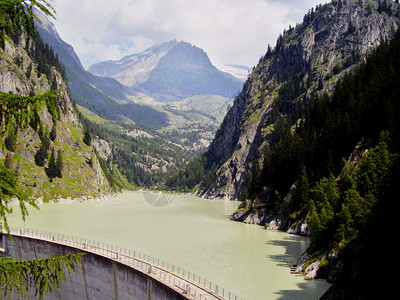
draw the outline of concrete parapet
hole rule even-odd
[[[116,299],[120,300],[125,299],[173,300],[184,299],[194,299],[191,295],[187,294],[185,290],[178,287],[171,286],[156,279],[151,272],[149,273],[136,269],[121,262],[95,253],[87,252],[83,259],[81,264],[76,267],[76,271],[70,276],[67,275],[67,280],[61,285],[59,289],[48,295],[45,299],[82,299],[105,300]],[[1,246],[8,256],[18,259],[31,259],[49,257],[62,256],[67,254],[83,252],[81,249],[49,241],[29,237],[13,235],[10,242],[6,235],[2,235]],[[18,295],[13,295],[10,299],[20,299]],[[217,299],[213,297],[209,298],[199,296],[202,299]],[[32,295],[29,299],[36,299]]]

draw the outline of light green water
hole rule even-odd
[[[110,244],[144,253],[183,268],[211,281],[247,300],[284,299],[318,299],[328,289],[329,284],[322,280],[306,281],[301,277],[290,274],[289,267],[294,264],[308,246],[308,239],[279,232],[266,231],[262,226],[249,225],[229,220],[229,216],[237,207],[238,203],[218,200],[206,200],[190,196],[178,195],[167,207],[155,207],[146,202],[142,192],[125,192],[113,200],[99,202],[54,204],[41,204],[39,211],[30,208],[30,214],[24,225],[17,211],[8,217],[10,226],[41,230],[72,235]]]

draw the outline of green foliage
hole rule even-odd
[[[48,157],[48,150],[42,145],[35,154],[34,157],[36,165],[42,167],[44,166],[46,161]]]
[[[206,158],[201,156],[188,163],[188,164],[185,168],[178,171],[168,178],[167,179],[166,186],[171,189],[179,191],[189,192],[198,184],[200,180],[204,178],[205,173],[204,173]]]
[[[63,265],[65,265],[70,273],[74,267],[74,263],[78,262],[82,255],[78,255],[66,256],[58,258],[51,258],[38,260],[22,261],[5,258],[0,258],[0,285],[5,296],[11,289],[15,289],[18,293],[22,295],[32,287],[36,289],[36,294],[41,298],[50,291],[52,287],[57,288],[65,278],[63,271]],[[40,95],[28,97],[0,92],[0,122],[1,134],[8,132],[15,133],[12,139],[15,144],[16,131],[25,129],[29,125],[38,122],[38,114],[45,104],[51,109],[55,107],[54,98],[59,92],[53,90]],[[16,173],[5,166],[0,165],[0,230],[4,228],[8,232],[7,214],[12,213],[9,203],[15,198],[18,200],[23,220],[28,215],[27,204],[37,208],[37,206],[34,200],[19,192],[17,188],[18,182]],[[43,144],[35,156],[35,160],[38,165],[43,165],[47,156],[50,140],[48,136],[41,126],[39,134]],[[50,173],[49,177],[53,178],[56,176],[61,177],[62,163],[62,157],[60,151],[56,162],[53,151],[49,164],[49,168],[45,168]],[[56,114],[53,109],[53,118],[57,118]],[[8,148],[12,147],[8,144]]]
[[[58,153],[56,163],[56,175],[58,178],[62,178],[63,163],[63,159],[62,152],[61,150],[58,150]]]
[[[1,293],[5,296],[12,290],[23,296],[32,288],[35,290],[35,295],[42,299],[53,287],[58,288],[61,282],[65,280],[64,267],[71,273],[75,269],[75,264],[82,258],[83,254],[74,254],[61,257],[30,260],[15,260],[8,257],[0,258],[0,283]],[[35,162],[44,165],[50,141],[44,132],[40,122],[39,113],[45,104],[53,117],[54,122],[59,118],[55,98],[60,91],[52,90],[39,95],[25,96],[0,92],[0,136],[8,133],[5,143],[6,148],[13,152],[18,131],[30,126],[36,131],[40,125],[40,136],[42,141],[41,152],[35,156]],[[50,4],[45,0],[32,0],[28,1],[22,0],[0,0],[0,48],[4,48],[6,40],[11,40],[8,36],[17,39],[22,32],[35,32],[34,23],[35,16],[33,12],[34,7],[51,16],[54,11]],[[27,205],[38,208],[34,200],[18,190],[18,174],[8,168],[7,157],[5,166],[0,164],[0,230],[4,229],[8,232],[7,214],[13,213],[9,205],[12,199],[17,199],[23,220],[28,214]],[[56,81],[49,65],[44,63],[37,68],[45,67],[45,72],[49,79]],[[33,51],[41,51],[44,49],[38,46],[38,39],[34,38]],[[60,155],[55,165],[61,170],[62,160]],[[31,74],[32,64],[27,71],[28,79]],[[45,51],[44,55],[51,57],[51,51]],[[22,60],[18,57],[15,64],[22,64]],[[51,136],[54,137],[54,131]]]
[[[32,120],[36,120],[37,116],[44,104],[51,107],[54,107],[54,99],[61,90],[51,90],[41,94],[32,97],[28,96],[23,96],[15,94],[11,94],[0,92],[0,134],[3,134],[9,130],[16,128],[23,130],[30,124]]]
[[[266,149],[261,182],[257,192],[267,191],[278,206],[282,205],[282,198],[278,195],[285,195],[294,182],[298,181],[297,190],[288,208],[288,213],[295,218],[304,219],[307,215],[311,230],[309,254],[314,258],[333,249],[345,266],[335,275],[346,298],[359,298],[363,294],[368,299],[369,292],[376,286],[370,273],[372,269],[388,270],[379,258],[387,255],[388,250],[394,257],[398,251],[399,239],[395,232],[398,211],[395,207],[398,192],[397,188],[400,177],[399,159],[400,149],[400,33],[399,30],[392,41],[382,43],[353,74],[347,74],[337,85],[332,96],[323,95],[313,97],[304,112],[303,118],[292,126],[284,105],[280,116],[280,132],[275,138],[276,144]],[[274,211],[274,206],[270,200],[267,204],[269,210]],[[385,235],[378,224],[384,224]]]
[[[203,179],[202,178],[198,178],[198,181],[202,180],[201,187],[204,189],[210,187],[213,182],[215,182],[215,181],[217,177],[217,172],[219,168],[219,166],[218,165],[214,163],[208,171],[206,169],[205,174],[205,175]]]
[[[37,296],[41,299],[55,288],[55,289],[59,288],[60,284],[65,281],[64,266],[70,275],[75,269],[75,264],[79,262],[83,257],[84,253],[79,254],[68,254],[64,256],[50,258],[46,258],[30,260],[16,260],[9,257],[0,258],[0,286],[4,297],[11,291],[16,292],[22,296],[30,291],[30,287],[34,287],[35,291],[35,296]]]
[[[100,161],[103,169],[110,169],[105,174],[109,173],[108,179],[114,178],[114,185],[118,182],[122,182],[119,177],[122,173],[131,185],[138,187],[150,187],[164,183],[167,177],[171,175],[186,164],[187,160],[191,159],[191,154],[184,151],[164,136],[156,132],[138,126],[127,123],[95,120],[91,121],[82,114],[80,114],[80,118],[85,127],[85,132],[91,136],[96,136],[108,142],[112,148],[112,159],[109,161]],[[128,133],[142,131],[145,136],[130,136]],[[114,170],[116,167],[119,171]],[[120,186],[120,188],[128,188],[124,187]]]
[[[46,75],[47,80],[48,79],[52,89],[56,89],[57,85],[56,75],[54,74],[53,69],[55,69],[59,72],[63,79],[66,79],[66,73],[65,68],[59,59],[58,54],[55,54],[53,48],[43,41],[41,37],[37,34],[31,34],[30,38],[32,41],[27,50],[30,57],[37,63],[36,72],[39,78],[42,74]],[[49,107],[49,111],[53,114],[55,112],[54,107]],[[30,78],[30,75],[26,77]],[[29,67],[27,71],[29,71]]]
[[[246,201],[249,198],[248,191],[247,187],[244,187],[241,193],[239,200],[242,202]]]
[[[8,225],[6,215],[12,212],[12,209],[7,206],[9,202],[14,195],[18,194],[16,188],[17,177],[12,171],[1,165],[0,166],[0,222],[0,229],[4,228],[8,231]]]
[[[50,140],[48,134],[44,132],[43,128],[40,123],[39,113],[45,104],[53,111],[54,125],[52,130],[51,137],[55,138],[55,121],[58,116],[55,104],[54,99],[60,91],[58,90],[51,90],[41,94],[30,97],[0,92],[0,134],[9,133],[9,134],[5,141],[5,145],[8,150],[13,151],[18,130],[23,130],[29,125],[36,128],[40,125],[39,136],[42,142],[40,149],[35,153],[35,163],[39,166],[44,166],[46,160],[48,156],[48,152],[50,144]]]
[[[59,91],[49,91],[42,94],[31,97],[22,96],[14,94],[9,94],[0,92],[0,134],[3,134],[7,132],[16,132],[25,129],[31,122],[32,118],[35,118],[46,102],[52,101]],[[33,200],[30,200],[21,194],[17,192],[17,177],[14,172],[0,165],[1,169],[0,184],[0,199],[1,219],[0,228],[8,228],[6,217],[6,213],[10,213],[11,211],[8,207],[9,200],[16,196],[19,201],[23,217],[27,214],[25,203],[30,204],[36,207]],[[35,160],[37,164],[44,164],[45,159],[47,158],[46,146],[43,142],[42,151],[35,155]]]
[[[303,19],[303,23],[306,25],[308,25],[315,19],[316,15],[315,11],[314,13],[314,8],[311,8],[308,12],[304,17]]]
[[[48,134],[43,129],[38,113],[46,106],[53,118],[54,125],[49,137],[54,141],[56,136],[55,128],[58,117],[58,110],[55,100],[59,90],[52,90],[39,95],[24,96],[0,92],[0,136],[7,134],[4,145],[10,151],[14,151],[18,131],[23,130],[30,126],[36,131],[39,127],[39,133],[42,143],[41,147],[35,156],[36,163],[43,166],[47,157],[50,141]],[[0,258],[0,284],[1,294],[5,296],[12,290],[23,297],[32,287],[35,291],[35,295],[42,299],[53,288],[58,288],[61,282],[65,280],[64,267],[71,273],[84,254],[74,254],[61,257],[30,260],[15,260],[8,257]],[[24,30],[34,32],[33,9],[38,8],[48,15],[52,15],[52,8],[47,1],[19,1],[15,0],[7,1],[0,0],[0,47],[4,48],[5,40],[11,40],[6,35],[17,38]],[[12,200],[17,199],[23,220],[28,215],[27,204],[38,209],[34,199],[28,197],[18,189],[18,174],[8,168],[9,155],[8,154],[4,166],[0,164],[0,230],[8,231],[7,214],[13,213],[9,205]],[[38,57],[40,51],[49,59],[54,58],[51,51],[39,45],[39,38],[34,37],[31,50],[35,51],[32,56]],[[44,58],[38,68],[41,73],[45,73],[50,80],[55,81],[55,76],[51,70],[52,61],[46,63]],[[55,165],[57,171],[56,176],[61,176],[62,162],[62,157],[60,152]],[[32,69],[32,63],[26,72],[29,79]],[[17,57],[16,64],[22,64],[22,60]],[[51,84],[55,88],[57,84]]]
[[[397,100],[394,95],[398,94],[399,71],[400,67],[396,52],[392,51],[398,43],[396,38],[390,46],[385,42],[368,59],[367,64],[362,64],[355,75],[348,74],[337,86],[332,96],[314,97],[310,105],[305,112],[305,118],[297,123],[294,131],[285,126],[277,138],[277,145],[266,151],[263,170],[263,180],[264,184],[260,185],[259,190],[272,184],[273,188],[283,195],[301,174],[301,165],[305,167],[308,184],[313,185],[323,177],[336,176],[340,173],[343,166],[343,157],[347,157],[353,150],[356,144],[361,141],[368,145],[376,145],[379,141],[381,130],[389,130],[398,118],[393,109]],[[301,209],[300,204],[292,209]],[[396,133],[390,136],[397,138]]]
[[[12,128],[9,132],[7,137],[6,137],[4,142],[6,149],[12,152],[15,152],[16,141],[17,137],[17,130],[16,128]]]
[[[388,145],[384,142],[380,142],[378,146],[369,151],[367,157],[360,162],[359,167],[359,171],[357,175],[357,181],[361,195],[365,198],[372,197],[372,198],[379,194],[379,189],[385,184],[384,180],[389,171],[392,167],[393,160],[394,154],[390,153],[388,149]]]
[[[380,0],[378,3],[378,11],[379,13],[383,13],[383,12],[391,16],[393,12],[392,11],[392,7],[391,2],[393,1],[384,0]]]
[[[48,16],[54,16],[55,11],[48,1],[44,0],[0,0],[0,48],[4,48],[4,44],[8,34],[11,33],[18,35],[22,33],[24,29],[28,32],[35,31],[34,19],[38,19],[34,13],[34,9],[38,9]]]
[[[114,174],[113,167],[110,165],[108,165],[106,160],[99,156],[97,156],[98,160],[99,160],[100,166],[103,172],[111,186],[116,190],[118,190],[124,188],[129,188],[129,186],[123,185],[121,185],[115,177]],[[93,162],[90,159],[88,163],[90,164]]]

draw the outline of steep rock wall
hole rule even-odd
[[[106,195],[113,191],[100,166],[93,148],[83,143],[83,127],[78,118],[69,95],[68,88],[66,83],[56,67],[51,67],[47,74],[42,73],[39,64],[31,54],[37,46],[32,39],[23,35],[16,39],[7,41],[4,50],[0,50],[0,91],[25,96],[30,96],[40,94],[52,89],[57,89],[61,90],[55,101],[58,113],[58,119],[54,118],[48,109],[43,108],[39,115],[41,126],[35,129],[31,126],[22,131],[16,133],[15,149],[10,149],[5,146],[5,140],[10,133],[4,133],[0,138],[0,163],[6,164],[11,168],[18,172],[20,190],[28,195],[45,201],[56,200],[63,198],[94,198]],[[52,151],[57,155],[62,157],[62,178],[49,179],[45,171]],[[35,156],[43,144],[43,140],[48,141],[47,152],[43,166],[38,166],[35,162]],[[53,130],[53,136],[54,140],[50,139],[50,134]]]
[[[204,189],[197,191],[198,195],[209,198],[239,199],[254,163],[259,163],[262,168],[264,150],[271,144],[277,124],[274,124],[271,116],[272,106],[278,96],[280,87],[297,74],[302,74],[301,87],[307,86],[306,92],[296,97],[292,101],[307,101],[312,93],[330,93],[336,84],[347,72],[351,72],[365,57],[369,53],[382,42],[389,39],[399,26],[399,4],[391,3],[391,13],[378,11],[378,1],[343,1],[341,5],[334,1],[309,12],[304,18],[304,22],[288,29],[279,37],[275,48],[268,51],[250,75],[241,93],[236,99],[206,153],[207,161],[206,169],[211,167],[214,162],[219,166],[216,179],[212,184]]]

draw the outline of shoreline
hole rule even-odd
[[[54,198],[48,201],[43,201],[43,197],[35,198],[32,197],[30,200],[34,200],[35,204],[57,203],[63,204],[68,203],[76,203],[93,202],[97,202],[115,200],[119,193],[107,193],[109,194],[100,195],[96,197],[89,196],[85,196],[75,197],[76,198],[69,197],[65,198],[59,197]],[[17,198],[13,198],[9,203],[9,204],[16,205],[14,204],[19,204],[19,200]]]

